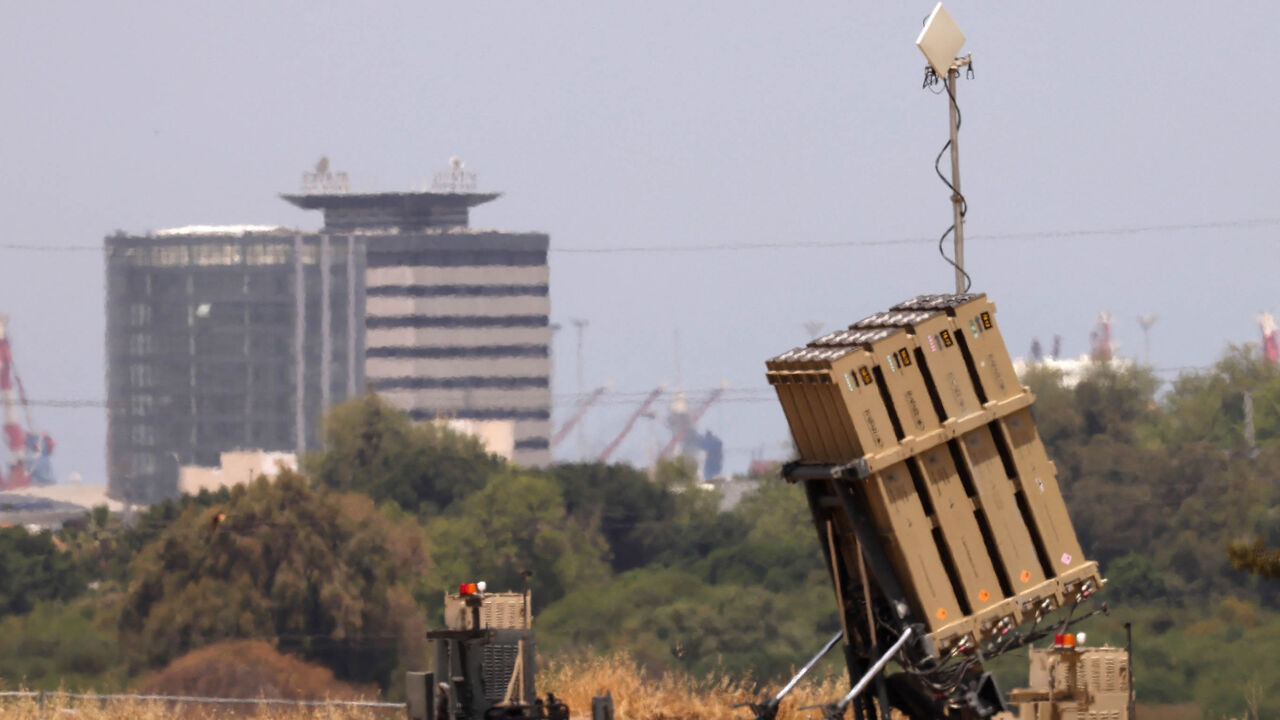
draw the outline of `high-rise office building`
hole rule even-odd
[[[221,452],[238,448],[300,451],[317,446],[321,409],[354,393],[363,386],[364,251],[357,237],[346,238],[340,246],[326,236],[261,226],[191,226],[140,236],[117,234],[106,238],[108,447],[108,483],[111,496],[147,504],[175,495],[180,465],[217,465]]]
[[[318,232],[259,226],[195,226],[135,236],[117,234],[107,238],[108,482],[112,496],[147,504],[176,494],[179,465],[216,465],[221,452],[241,448],[305,452],[320,447],[320,422],[325,408],[370,388],[420,422],[444,418],[510,425],[513,461],[530,466],[550,462],[550,353],[548,236],[540,233],[510,233],[469,228],[469,208],[495,199],[498,194],[461,191],[355,194],[327,189],[283,197],[299,207],[324,211],[324,227]]]
[[[415,193],[340,194],[324,193],[284,196],[299,207],[324,211],[324,233],[355,233],[366,246],[365,372],[369,386],[416,420],[442,418],[513,423],[513,459],[521,465],[544,465],[550,462],[550,353],[548,236],[540,233],[512,233],[469,228],[469,208],[495,199],[497,194],[464,192],[423,192]]]

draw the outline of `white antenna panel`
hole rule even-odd
[[[944,79],[967,39],[941,3],[939,2],[927,20],[917,39],[916,43],[937,75]]]

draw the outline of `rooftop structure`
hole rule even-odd
[[[235,450],[221,453],[219,465],[214,467],[196,466],[182,466],[179,475],[179,490],[185,494],[196,494],[203,490],[215,491],[221,488],[249,483],[259,477],[274,478],[284,470],[296,471],[299,467],[297,454],[288,452],[271,452],[260,450]]]
[[[470,208],[496,199],[501,193],[450,192],[320,193],[282,194],[282,198],[299,208],[323,211],[325,232],[369,231],[396,232],[412,232],[433,229],[468,227]]]

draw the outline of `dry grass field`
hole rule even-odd
[[[607,690],[613,695],[617,720],[742,720],[750,716],[748,709],[731,706],[759,698],[762,691],[749,681],[728,677],[697,679],[674,674],[651,677],[628,657],[620,654],[609,658],[549,663],[539,677],[540,691],[551,690],[570,705],[574,720],[589,720],[591,697]],[[178,704],[153,701],[106,701],[49,694],[41,701],[35,698],[0,698],[0,720],[211,720],[229,718],[249,720],[379,720],[404,717],[403,709],[345,707],[336,705],[309,707],[269,705],[241,706]],[[848,685],[841,678],[801,683],[782,705],[778,720],[814,720],[821,715],[816,710],[800,711],[801,707],[829,701],[839,696]],[[1138,707],[1144,717],[1191,718],[1202,717],[1195,705]]]
[[[649,677],[624,654],[607,658],[553,663],[539,679],[539,691],[551,690],[567,702],[575,718],[589,718],[591,697],[609,690],[614,700],[617,720],[740,720],[751,715],[747,708],[732,708],[734,704],[758,700],[764,691],[752,682],[725,676],[696,679],[681,675],[669,674],[655,678]],[[798,712],[797,708],[834,700],[848,690],[847,681],[841,691],[842,680],[833,679],[825,682],[802,682],[783,703],[778,716],[779,720],[814,720],[815,711]]]
[[[759,698],[760,691],[750,682],[728,677],[697,679],[675,674],[652,677],[623,654],[611,658],[548,663],[539,677],[539,690],[544,694],[548,689],[568,703],[576,720],[590,718],[590,698],[608,689],[615,701],[615,716],[621,720],[740,720],[750,714],[746,708],[731,708],[734,704]],[[152,701],[127,701],[72,698],[52,693],[39,700],[35,698],[0,698],[0,720],[175,720],[212,720],[216,718],[240,718],[256,720],[369,720],[404,717],[404,710],[334,706],[306,707],[272,705],[240,706],[180,704]],[[812,720],[814,712],[796,712],[798,707],[832,699],[841,694],[838,681],[802,683],[783,705],[778,720]]]

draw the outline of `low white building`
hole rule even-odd
[[[455,432],[472,436],[479,440],[487,452],[497,455],[509,461],[514,460],[516,447],[516,425],[514,421],[506,420],[489,420],[450,419],[441,421],[446,427]]]
[[[235,450],[220,453],[220,467],[182,466],[179,472],[179,491],[184,494],[197,494],[202,490],[214,491],[224,487],[245,484],[261,476],[274,479],[282,470],[296,471],[298,467],[297,454],[289,452],[271,452],[260,450]]]

